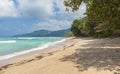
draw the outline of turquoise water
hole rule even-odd
[[[10,37],[12,38],[0,38],[0,56],[1,56],[14,53],[17,52],[19,52],[27,50],[31,50],[31,48],[40,47],[44,46],[46,44],[51,43],[52,44],[54,42],[62,40],[62,38],[56,37],[16,37],[18,38],[14,37]]]

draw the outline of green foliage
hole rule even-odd
[[[82,2],[85,2],[86,4],[87,9],[86,12],[87,17],[82,19],[75,20],[72,25],[72,29],[71,27],[73,33],[74,33],[75,36],[79,36],[84,35],[88,36],[103,37],[113,36],[116,35],[114,36],[118,35],[119,37],[120,33],[120,20],[119,22],[120,18],[120,0],[65,0],[65,2],[64,2],[66,7],[68,8],[66,9],[71,8],[72,8],[72,11],[77,11]]]
[[[92,29],[91,25],[88,25],[87,19],[89,18],[85,17],[81,19],[78,19],[74,21],[73,22],[71,29],[71,30],[75,36],[89,36],[91,32],[91,27]]]
[[[110,27],[109,29],[109,25],[108,27],[106,26],[104,26],[104,24],[99,22],[99,23],[94,22],[96,21],[90,21],[89,22],[88,17],[83,17],[85,18],[75,20],[72,25],[71,30],[72,31],[74,36],[91,36],[99,38],[108,37],[112,35],[113,33],[113,32]],[[117,29],[115,33],[119,34],[118,33],[120,34],[120,29],[118,32]]]
[[[73,32],[71,32],[69,33],[64,35],[64,37],[73,37],[73,35],[74,37]]]
[[[72,33],[73,31],[73,35],[78,36],[82,35],[81,34],[80,29],[79,31],[80,26],[78,29],[79,23],[80,25],[79,20],[75,20],[75,22],[74,20],[71,28]]]
[[[111,35],[111,31],[107,30],[108,31],[101,32],[94,34],[95,39],[96,38],[100,38],[109,37]]]

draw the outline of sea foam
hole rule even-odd
[[[13,40],[10,40],[6,41],[0,41],[0,43],[15,43],[17,41]]]

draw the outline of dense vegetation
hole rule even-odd
[[[82,18],[83,19],[78,19],[74,20],[71,28],[72,33],[76,36],[92,36],[101,38],[102,37],[116,36],[120,36],[120,0],[65,0],[64,2],[67,9],[67,10],[71,8],[73,12],[78,10],[80,5],[81,5],[82,2],[85,2],[86,4],[86,17]]]

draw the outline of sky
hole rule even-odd
[[[84,13],[86,9],[85,5],[86,4],[82,3],[78,11],[74,12],[74,13],[70,11],[68,12],[65,11],[66,9],[63,2],[65,1],[63,0],[0,0],[0,36],[10,36],[18,34],[23,34],[32,32],[36,30],[42,30],[40,29],[50,30],[52,31],[65,29],[70,28],[73,21],[74,20],[78,18],[81,18],[85,16]]]

